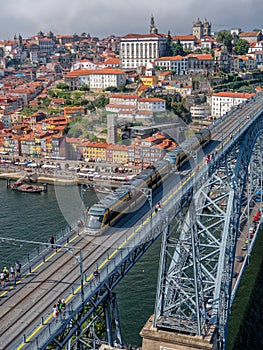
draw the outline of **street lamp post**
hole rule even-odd
[[[76,255],[72,254],[76,259],[79,264],[80,273],[81,287],[81,298],[82,306],[82,310],[84,310],[84,285],[83,268],[83,259],[82,248],[78,248],[79,250],[79,256],[74,256]]]

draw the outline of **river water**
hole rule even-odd
[[[11,238],[22,240],[41,242],[48,241],[50,235],[58,232],[74,222],[79,218],[79,214],[83,209],[77,186],[70,187],[56,186],[48,185],[48,193],[34,194],[16,192],[6,188],[6,181],[0,179],[0,237]],[[119,310],[124,341],[130,344],[137,345],[141,345],[141,339],[139,333],[145,323],[154,310],[155,297],[157,280],[160,240],[158,240],[143,256],[129,273],[116,288],[118,306]],[[10,267],[17,259],[21,261],[36,246],[14,242],[7,243],[0,240],[0,270],[5,266]],[[84,196],[85,205],[89,206],[97,200],[94,191],[87,191]]]

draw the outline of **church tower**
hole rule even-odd
[[[150,34],[158,34],[158,30],[155,25],[154,18],[153,14],[152,16],[151,14],[150,30]]]
[[[23,45],[22,37],[20,33],[19,32],[18,41],[18,45],[21,49]]]
[[[203,23],[203,35],[206,36],[211,36],[211,23],[208,22],[206,18]]]
[[[192,29],[192,33],[196,38],[200,40],[203,36],[203,24],[200,20],[199,17],[196,23],[194,21]]]

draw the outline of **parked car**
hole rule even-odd
[[[242,250],[247,250],[248,249],[248,245],[247,244],[243,244],[242,246]]]
[[[233,278],[237,278],[238,276],[238,272],[233,272]]]

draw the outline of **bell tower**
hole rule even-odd
[[[158,30],[155,25],[154,17],[155,16],[151,15],[150,28],[150,34],[158,34]]]

